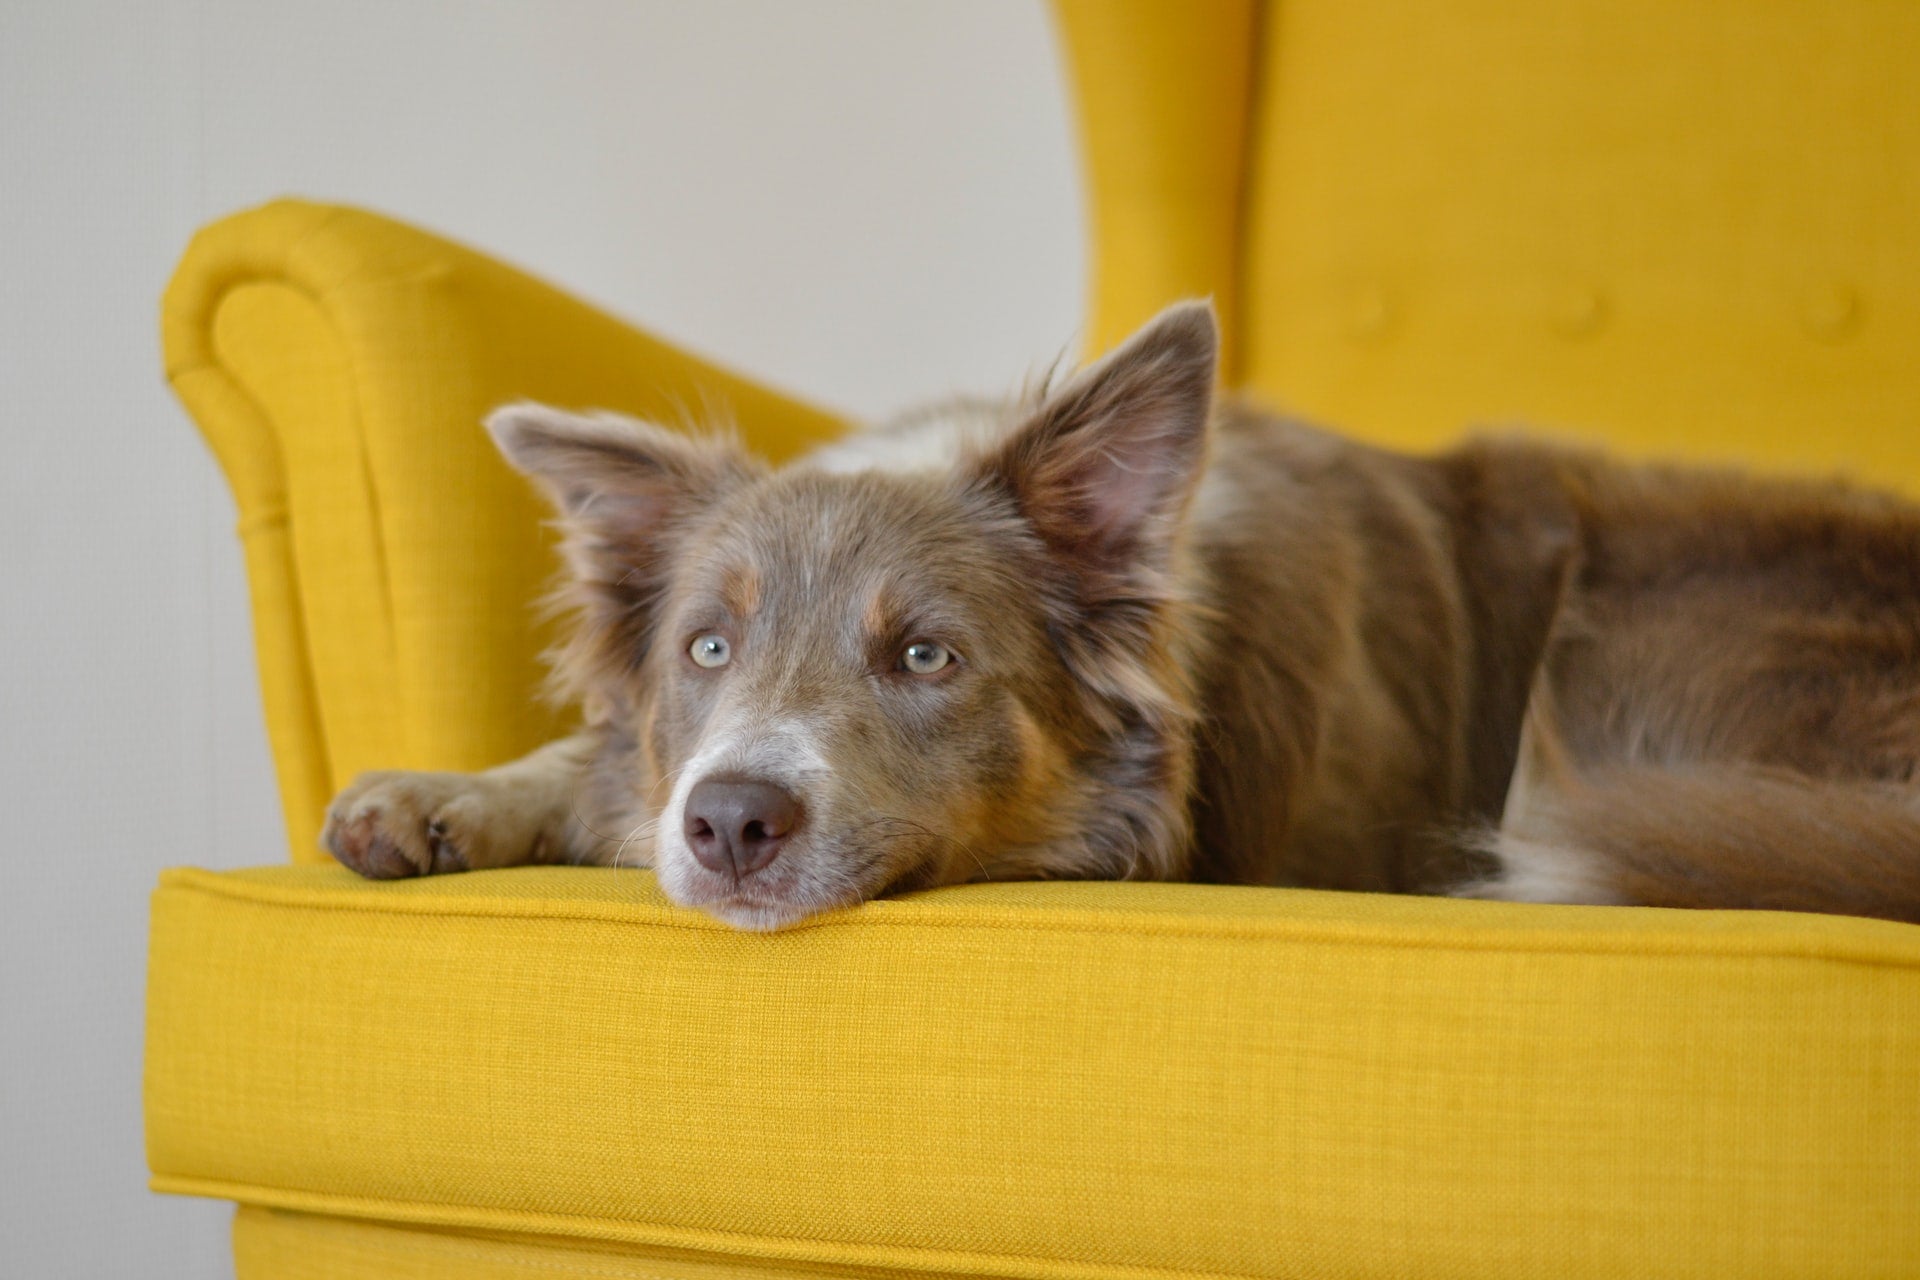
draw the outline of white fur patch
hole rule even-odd
[[[1590,851],[1550,842],[1533,840],[1502,832],[1494,834],[1484,848],[1502,863],[1499,874],[1455,891],[1454,896],[1543,904],[1626,905],[1626,900],[1607,883],[1602,861]]]
[[[1007,418],[995,408],[973,403],[942,406],[905,422],[862,430],[811,452],[805,460],[809,465],[837,475],[869,471],[916,472],[946,469],[959,461],[971,447],[1007,430]]]
[[[803,721],[789,720],[767,723],[738,717],[714,729],[679,772],[670,796],[660,813],[657,830],[655,866],[665,877],[677,861],[681,866],[694,860],[685,838],[685,814],[687,799],[695,784],[717,773],[728,773],[763,780],[785,788],[806,803],[811,785],[828,772],[828,764],[818,747],[815,731]]]

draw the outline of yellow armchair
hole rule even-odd
[[[740,935],[667,905],[645,873],[536,867],[377,885],[327,865],[167,873],[154,896],[145,1108],[155,1188],[232,1199],[240,1276],[699,1277],[832,1273],[1005,1276],[1894,1276],[1920,1270],[1920,928],[1830,917],[1565,908],[1180,885],[994,885],[881,901],[773,936]],[[1381,440],[1418,446],[1485,418],[1561,423],[1642,451],[1730,454],[1774,466],[1845,466],[1893,484],[1920,481],[1911,425],[1920,420],[1920,127],[1920,21],[1906,5],[1402,4],[1071,0],[1057,6],[1082,108],[1097,255],[1090,331],[1103,346],[1173,296],[1212,292],[1228,324],[1231,380]],[[543,635],[532,603],[554,567],[537,504],[491,453],[478,418],[520,395],[672,418],[724,412],[776,456],[837,431],[832,418],[694,359],[466,249],[357,210],[286,201],[217,223],[194,240],[165,299],[167,371],[226,468],[241,512],[267,709],[295,863],[307,862],[331,790],[362,767],[475,768],[518,754],[561,727],[535,695]]]

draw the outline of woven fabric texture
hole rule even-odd
[[[727,1255],[642,1245],[623,1241],[544,1237],[513,1233],[468,1231],[243,1206],[234,1217],[233,1234],[236,1280],[549,1280],[558,1275],[605,1280],[769,1280],[774,1277],[814,1280],[829,1276],[863,1280],[913,1280],[929,1275],[925,1271],[807,1263],[791,1259]]]
[[[169,873],[154,899],[147,1078],[148,1151],[157,1187],[289,1209],[437,1225],[606,1239],[723,1255],[1001,1275],[1891,1276],[1920,1258],[1920,1089],[1920,930],[1894,924],[1761,914],[1527,907],[1362,895],[1121,884],[988,886],[876,903],[774,936],[740,934],[666,904],[646,873],[538,868],[373,885],[336,868]]]

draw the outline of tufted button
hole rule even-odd
[[[1585,285],[1571,285],[1562,289],[1552,300],[1549,311],[1549,323],[1554,332],[1565,338],[1578,340],[1598,333],[1607,320],[1607,306],[1605,296],[1596,288]]]
[[[1374,284],[1358,288],[1349,302],[1344,328],[1346,334],[1352,341],[1364,343],[1376,341],[1385,335],[1393,319],[1392,308],[1384,289]]]
[[[1854,292],[1843,284],[1827,283],[1807,289],[1801,297],[1800,316],[1802,325],[1808,334],[1821,341],[1841,341],[1856,327],[1859,314],[1859,302]]]

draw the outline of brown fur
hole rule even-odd
[[[1138,877],[1557,900],[1821,910],[1920,918],[1920,511],[1893,498],[1827,485],[1618,465],[1588,454],[1517,441],[1483,441],[1431,459],[1392,455],[1210,398],[1215,338],[1209,313],[1174,308],[1104,363],[995,419],[957,415],[947,462],[843,472],[832,455],[772,472],[729,444],[530,407],[502,412],[493,425],[507,456],[546,486],[561,511],[577,625],[556,670],[594,726],[577,742],[450,788],[445,775],[369,775],[337,801],[325,843],[367,874],[406,874],[552,856],[603,862],[650,856],[669,895],[759,928],[895,889],[1017,876]],[[744,878],[710,872],[686,855],[672,825],[692,771],[771,779],[805,801],[806,822],[777,860]],[[938,673],[908,674],[898,655],[931,640],[956,656]],[[503,821],[449,825],[442,810],[482,792]],[[720,634],[734,656],[716,672],[689,661],[690,639]],[[929,419],[849,447],[911,453]]]

